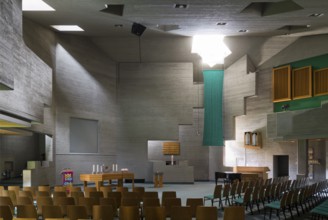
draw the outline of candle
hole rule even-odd
[[[99,164],[97,164],[96,167],[96,173],[99,173]]]
[[[95,171],[95,164],[93,164],[92,168],[92,172],[94,175]]]
[[[112,172],[116,171],[115,170],[115,166],[116,165],[112,164]]]
[[[115,164],[115,170],[117,173],[118,169],[118,164]]]

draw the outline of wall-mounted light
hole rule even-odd
[[[224,44],[223,39],[224,41],[224,36],[222,35],[197,35],[193,37],[192,48],[192,53],[197,53],[202,57],[202,61],[212,67],[216,64],[223,64],[224,62],[224,58],[229,55],[231,54],[231,52],[228,47]]]

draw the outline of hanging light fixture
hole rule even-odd
[[[202,58],[203,63],[207,63],[210,67],[214,66],[216,64],[223,64],[224,62],[224,58],[229,55],[231,54],[231,52],[227,46],[225,45],[223,41],[224,37],[223,35],[197,35],[193,37],[192,48],[192,53],[198,53]]]

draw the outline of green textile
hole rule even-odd
[[[223,131],[222,112],[223,94],[222,96],[223,90],[223,84],[224,70],[203,70],[204,82],[204,123],[203,146],[223,146]]]

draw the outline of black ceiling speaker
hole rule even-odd
[[[133,23],[132,27],[131,32],[132,33],[140,37],[143,33],[145,31],[146,27],[142,25],[137,23]]]

